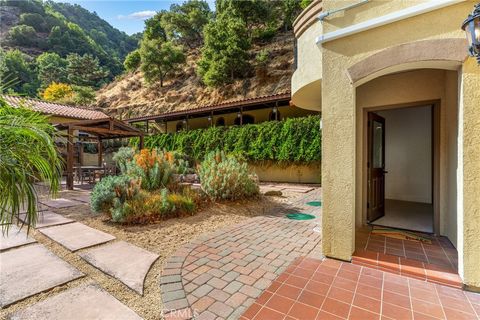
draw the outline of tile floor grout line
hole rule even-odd
[[[385,275],[387,273],[383,272],[382,273],[382,283],[381,292],[380,309],[380,318],[384,317],[383,316],[383,299],[384,291]]]
[[[434,286],[435,292],[437,297],[442,310],[443,315],[445,319],[447,319],[444,306],[442,300],[440,299],[440,295],[438,291],[437,286],[435,283]]]
[[[421,247],[426,258],[428,264],[429,263],[430,265],[430,261],[425,249],[425,248],[422,242],[420,242]]]
[[[412,319],[416,318],[414,316],[413,304],[413,300],[411,291],[411,287],[409,279],[407,277],[407,283],[409,294],[409,298],[411,313]]]
[[[339,271],[339,268],[333,278],[332,282],[329,287],[329,288],[326,293],[325,296],[325,298],[320,307],[320,310],[322,310],[326,300],[328,299],[328,296],[331,290],[331,289]],[[322,259],[322,265],[324,260],[325,261],[326,257],[323,261]]]
[[[356,295],[357,290],[360,279],[360,273],[359,273],[356,283],[354,293],[352,299],[352,301],[350,303],[349,312],[347,318],[348,319],[350,318],[351,312],[353,306],[353,302]],[[361,269],[360,272],[362,271]]]

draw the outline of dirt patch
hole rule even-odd
[[[76,253],[72,253],[43,235],[37,231],[32,231],[32,236],[40,243],[44,245],[60,257],[87,275],[86,276],[62,286],[57,287],[47,292],[42,293],[0,310],[0,319],[11,313],[81,284],[95,282],[145,319],[158,319],[162,306],[160,292],[159,279],[165,260],[179,248],[202,234],[208,233],[227,226],[240,223],[254,216],[273,213],[286,207],[300,195],[295,193],[284,193],[284,197],[267,197],[246,201],[219,203],[204,208],[194,216],[172,219],[148,225],[132,226],[119,225],[111,222],[105,216],[91,214],[89,204],[84,204],[73,207],[57,209],[51,209],[53,211],[115,236],[119,240],[124,240],[161,256],[153,265],[145,280],[144,295],[139,295],[119,281],[106,275],[86,262]],[[58,197],[69,197],[73,192],[63,193]]]

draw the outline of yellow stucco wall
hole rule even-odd
[[[461,162],[463,167],[463,186],[461,190],[463,205],[463,217],[459,220],[463,220],[462,246],[462,250],[459,250],[459,264],[464,267],[459,269],[462,277],[466,284],[480,289],[480,187],[480,114],[479,110],[480,104],[480,67],[473,58],[469,58],[463,65],[462,72],[462,82],[460,91],[461,97],[461,102],[460,123],[463,139],[462,143],[463,158]]]
[[[390,70],[385,70],[385,74],[423,68],[445,69],[440,71],[424,70],[416,71],[413,78],[400,75],[390,77],[390,83],[366,82],[363,87],[355,88],[362,83],[351,83],[347,69],[359,62],[383,50],[404,44],[425,40],[457,38],[461,40],[465,37],[460,25],[473,8],[474,1],[466,1],[391,23],[321,44],[321,103],[323,126],[322,134],[323,238],[323,250],[325,255],[349,261],[354,250],[356,215],[363,217],[363,171],[361,165],[364,156],[363,145],[364,108],[430,99],[440,99],[442,112],[440,116],[441,131],[440,136],[441,167],[445,168],[440,174],[439,192],[443,195],[439,205],[441,216],[440,232],[458,240],[457,246],[460,256],[459,271],[466,285],[480,286],[480,237],[480,196],[480,147],[480,115],[478,111],[480,90],[479,67],[470,59],[461,67],[461,61],[422,61]],[[335,14],[325,19],[321,28],[324,34],[428,1],[375,1]],[[314,85],[316,81],[306,76],[301,81],[300,72],[298,77],[294,76],[292,80],[292,90],[298,90],[299,99],[308,99],[309,94],[302,95],[298,87],[304,88]],[[325,0],[323,4],[324,10],[332,10],[358,1],[347,1]],[[305,50],[304,54],[308,56],[298,60],[300,64],[317,64],[319,54]],[[458,100],[463,112],[458,128],[455,122]],[[456,208],[459,214],[454,217],[446,213]],[[460,89],[457,95],[457,69]],[[457,161],[459,169],[455,166],[453,173],[452,167]],[[451,223],[459,226],[452,229]],[[455,188],[448,183],[456,183]],[[303,65],[296,70],[303,70]]]
[[[292,100],[293,104],[300,107],[317,111],[321,111],[321,89],[322,67],[322,60],[321,49],[315,43],[315,38],[322,33],[322,26],[320,22],[316,22],[297,38],[297,68],[292,75],[291,84]]]
[[[321,168],[320,163],[315,163],[307,165],[279,165],[272,163],[266,163],[264,164],[249,164],[250,170],[258,175],[260,181],[265,182],[277,182],[300,183],[313,183],[318,184],[321,180]]]
[[[412,107],[426,105],[439,101],[439,110],[440,114],[439,121],[433,125],[439,128],[438,146],[439,175],[435,177],[435,183],[439,189],[439,195],[434,197],[437,205],[439,227],[437,232],[448,237],[455,246],[457,242],[456,227],[456,169],[457,165],[456,132],[457,128],[455,118],[457,111],[457,72],[448,70],[420,69],[382,76],[356,88],[356,182],[356,227],[365,224],[366,218],[367,174],[366,176],[367,148],[367,111],[373,111],[404,107]]]
[[[302,117],[318,113],[314,112],[300,108],[292,106],[280,106],[278,107],[280,118],[281,119],[296,117]],[[259,123],[269,121],[269,116],[272,111],[271,109],[259,109],[261,110],[244,111],[243,114],[253,116],[255,123]],[[207,117],[203,118],[194,118],[188,120],[188,127],[190,130],[202,128],[206,128],[210,125]],[[213,120],[213,124],[216,124],[217,119],[222,118],[225,120],[225,125],[228,126],[234,125],[234,122],[237,117],[237,112],[233,113],[218,115],[214,115]],[[171,121],[167,122],[167,133],[176,132],[177,123],[182,123],[181,119],[180,121]],[[164,124],[158,126],[164,132]]]

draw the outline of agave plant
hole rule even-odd
[[[8,227],[24,208],[26,212],[26,220],[29,226],[34,226],[37,219],[37,192],[35,188],[35,182],[45,182],[53,196],[58,189],[61,175],[61,161],[58,155],[55,145],[56,129],[48,122],[47,117],[25,108],[15,108],[7,104],[4,100],[0,98],[0,221],[2,232],[8,232]]]

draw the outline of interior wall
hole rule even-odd
[[[389,172],[385,174],[385,198],[406,201],[426,203],[432,203],[432,110],[431,106],[423,106],[388,110],[376,112],[379,115],[385,118],[385,170]]]
[[[458,193],[457,188],[457,172],[459,168],[458,153],[458,117],[458,73],[453,71],[446,71],[445,101],[445,117],[444,121],[445,125],[445,151],[446,155],[445,159],[447,168],[445,180],[447,181],[446,185],[445,210],[443,210],[444,215],[440,220],[440,224],[441,234],[447,236],[456,248],[458,242],[457,229],[457,197]]]

